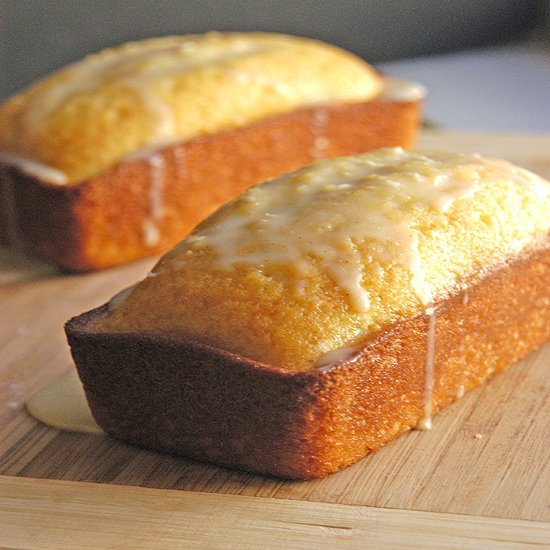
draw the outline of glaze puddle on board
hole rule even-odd
[[[75,369],[39,391],[26,401],[26,409],[34,418],[47,425],[57,429],[75,432],[99,434],[103,433],[101,429],[96,423],[89,408],[82,385]]]

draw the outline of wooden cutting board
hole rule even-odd
[[[128,548],[200,546],[213,547],[315,547],[321,540],[342,547],[361,547],[367,542],[376,547],[494,548],[550,545],[550,344],[440,413],[431,432],[410,432],[352,467],[324,479],[306,482],[290,482],[239,472],[137,449],[102,436],[62,433],[37,423],[24,410],[25,399],[73,367],[62,329],[64,321],[109,299],[114,293],[145,275],[154,259],[94,274],[69,276],[5,250],[0,252],[0,495],[0,546],[12,548],[95,548],[113,545]],[[466,151],[507,158],[550,179],[550,135],[500,135],[456,134],[431,131],[421,136],[421,147]]]

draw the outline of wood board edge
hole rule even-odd
[[[273,548],[291,545],[295,548],[308,548],[319,538],[337,548],[355,547],[367,543],[378,548],[475,548],[540,547],[550,543],[550,523],[476,516],[303,501],[102,484],[0,476],[0,529],[3,545],[12,548],[94,548],[115,546],[119,548],[178,548],[182,545],[233,548],[261,547]]]

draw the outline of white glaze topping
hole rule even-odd
[[[28,412],[39,421],[53,428],[76,432],[99,434],[103,432],[94,419],[89,408],[81,383],[75,369],[69,373],[38,392],[26,401],[26,405]]]
[[[272,116],[282,115],[302,107],[334,102],[340,103],[369,101],[379,94],[383,85],[379,74],[361,59],[333,46],[309,39],[268,33],[208,33],[204,35],[166,37],[127,44],[91,55],[37,83],[0,106],[0,149],[52,165],[65,172],[71,183],[77,183],[108,169],[136,150],[190,139],[244,126]]]
[[[391,147],[355,157],[323,161],[255,187],[211,216],[154,267],[157,277],[143,281],[115,312],[100,322],[102,330],[180,334],[262,362],[301,371],[353,357],[353,348],[393,323],[422,314],[431,305],[458,293],[503,264],[546,245],[550,224],[550,184],[537,176],[503,161],[451,153],[406,151]]]
[[[0,152],[0,163],[16,166],[23,172],[40,180],[46,182],[59,185],[66,185],[68,181],[66,174],[62,171],[58,169],[28,158],[16,155],[10,153]]]
[[[330,351],[321,356],[316,363],[315,367],[320,371],[331,370],[335,364],[352,360],[359,355],[360,352],[363,348],[362,344],[350,345],[341,347]]]
[[[382,150],[378,153],[335,159],[330,162],[320,163],[252,189],[240,198],[232,216],[218,216],[216,223],[206,223],[198,235],[193,235],[181,245],[192,251],[208,246],[216,251],[219,265],[229,269],[232,265],[243,263],[267,267],[271,264],[292,262],[300,276],[307,276],[313,258],[349,296],[351,304],[357,311],[367,311],[370,303],[369,291],[362,282],[362,260],[356,247],[368,241],[373,263],[386,267],[399,262],[411,272],[413,288],[421,304],[425,306],[433,302],[434,296],[425,276],[418,248],[418,234],[412,223],[415,209],[433,209],[440,212],[448,210],[455,200],[472,193],[478,183],[475,177],[460,177],[461,169],[467,157],[442,153],[435,154],[435,160],[448,159],[448,170],[433,169],[433,157],[394,148]],[[477,157],[471,157],[473,162],[484,163]]]
[[[124,85],[139,95],[144,109],[154,115],[156,123],[151,125],[152,133],[148,145],[123,155],[120,161],[126,163],[148,159],[162,148],[181,141],[175,125],[174,114],[169,104],[161,100],[158,94],[153,92],[154,79],[162,75],[176,74],[209,64],[214,65],[241,55],[258,53],[261,48],[250,43],[234,43],[231,50],[222,52],[217,47],[200,44],[198,49],[192,40],[176,46],[164,46],[160,43],[145,51],[123,50],[116,56],[91,56],[82,63],[77,63],[66,70],[66,77],[56,86],[50,86],[28,106],[23,117],[26,130],[31,134],[40,127],[42,121],[73,95],[94,90],[103,85]],[[29,157],[0,151],[0,161],[16,166],[27,173],[51,184],[64,185],[74,183],[64,171]],[[397,101],[415,101],[423,98],[426,94],[425,88],[419,84],[390,77],[384,77],[379,98]],[[315,159],[323,158],[328,144],[324,136],[327,114],[321,105],[315,111],[311,130],[314,138],[312,153]],[[284,85],[278,81],[263,82],[280,95],[285,95]],[[253,77],[244,73],[235,72],[235,78],[243,85]],[[265,77],[254,75],[256,81]]]
[[[155,139],[160,139],[173,134],[173,117],[168,105],[160,100],[151,90],[151,84],[160,77],[188,72],[198,67],[213,66],[243,55],[258,53],[262,48],[248,39],[229,41],[222,50],[215,41],[205,41],[198,43],[191,38],[182,38],[179,42],[167,45],[161,39],[156,43],[150,40],[146,49],[139,50],[131,43],[118,49],[116,55],[92,55],[66,69],[65,79],[58,85],[48,87],[26,111],[26,123],[31,127],[38,127],[43,119],[66,102],[71,96],[97,89],[104,85],[122,84],[138,92],[143,101],[144,107],[157,114],[158,123],[155,127]]]
[[[136,286],[135,284],[122,290],[112,297],[108,304],[109,311],[114,311],[126,298],[132,291]]]
[[[385,75],[384,78],[384,86],[380,95],[379,98],[395,101],[416,101],[424,99],[427,94],[427,90],[422,84],[412,81],[405,80]]]

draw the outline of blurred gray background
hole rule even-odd
[[[4,98],[44,75],[91,52],[126,41],[168,34],[197,33],[213,30],[253,30],[274,31],[320,38],[351,50],[382,69],[425,81],[433,89],[431,82],[455,77],[458,82],[465,79],[444,61],[450,52],[487,52],[490,47],[507,47],[533,43],[532,37],[544,36],[549,8],[548,0],[339,0],[281,0],[275,1],[253,0],[152,1],[140,0],[0,0],[0,98]],[[481,75],[487,70],[481,65],[474,70]],[[493,59],[493,66],[500,75],[499,63]],[[550,99],[550,85],[546,91],[546,100]],[[433,98],[431,93],[427,108]]]

